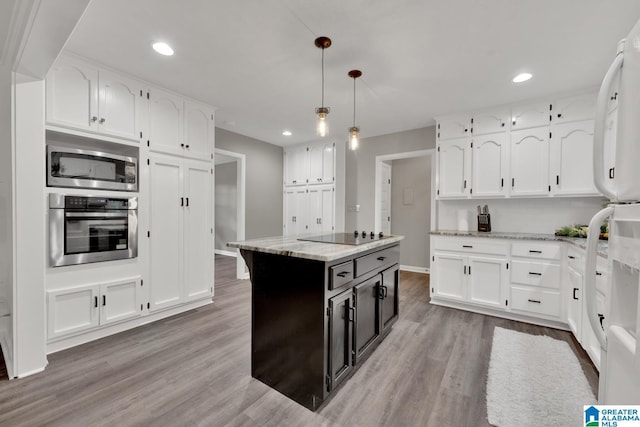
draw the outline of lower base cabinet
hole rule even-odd
[[[69,336],[101,326],[127,320],[141,316],[145,311],[146,305],[142,303],[141,292],[142,283],[139,277],[104,283],[51,291],[47,292],[48,314],[48,340]]]
[[[395,245],[330,262],[318,261],[245,250],[241,252],[251,272],[252,290],[252,376],[308,408],[315,411],[366,359],[391,330],[399,315],[399,245]],[[318,313],[325,311],[324,320]]]

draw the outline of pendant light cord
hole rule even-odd
[[[321,107],[324,108],[324,50],[325,50],[323,46],[322,50],[321,61],[321,76],[322,84]]]
[[[354,98],[353,105],[353,127],[355,127],[356,109],[356,79],[354,76],[353,81],[354,88],[353,95],[353,100]]]

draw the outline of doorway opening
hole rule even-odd
[[[245,280],[249,275],[246,265],[238,249],[227,248],[226,243],[230,241],[240,241],[245,239],[245,214],[246,170],[246,155],[220,149],[215,149],[215,178],[214,183],[215,193],[214,197],[215,203],[214,221],[215,227],[215,239],[214,252],[217,254],[236,257],[236,278]]]
[[[387,234],[399,234],[405,236],[400,262],[401,270],[425,273],[430,271],[430,262],[429,232],[436,225],[436,215],[434,199],[435,189],[435,149],[414,151],[376,156],[375,165],[374,217],[375,229]]]

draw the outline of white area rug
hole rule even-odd
[[[574,426],[583,425],[583,405],[595,404],[596,401],[578,360],[566,342],[554,339],[547,336],[536,336],[496,327],[494,333],[487,384],[487,411],[489,423],[501,427],[520,427],[545,425],[564,426]]]

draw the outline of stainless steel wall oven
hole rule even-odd
[[[51,267],[133,258],[137,257],[137,198],[90,197],[59,194],[49,194],[49,258]]]

